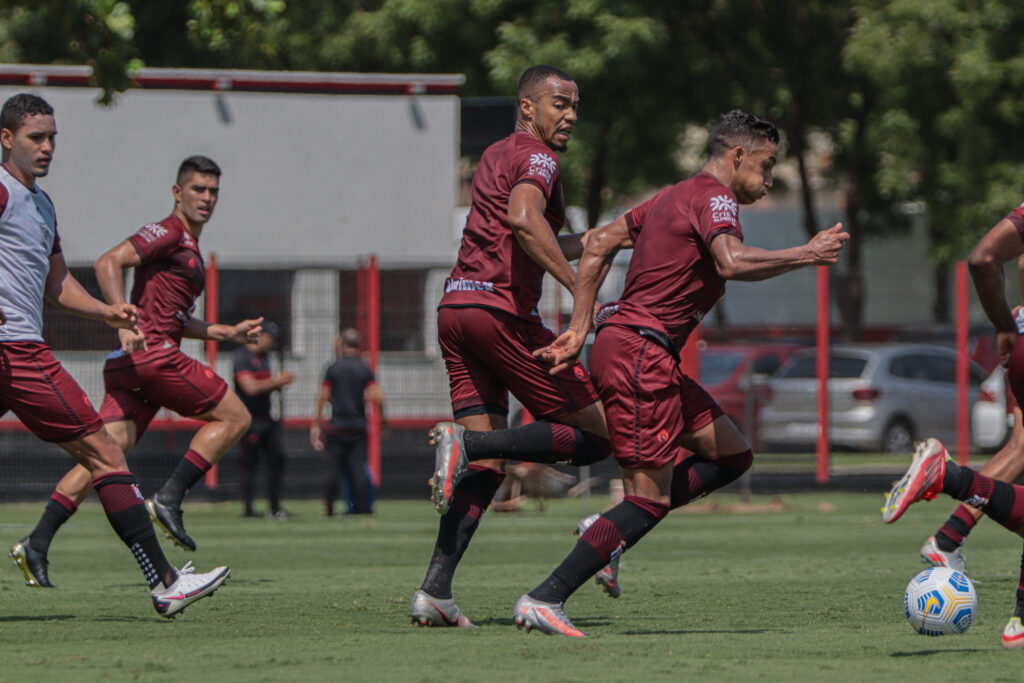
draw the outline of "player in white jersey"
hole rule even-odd
[[[19,94],[7,100],[0,113],[0,310],[0,414],[10,410],[42,440],[56,443],[91,472],[93,483],[111,526],[136,558],[149,585],[154,607],[163,616],[172,617],[191,603],[214,592],[226,579],[230,571],[226,566],[197,575],[189,565],[178,571],[165,558],[123,452],[106,430],[85,393],[58,362],[41,336],[43,297],[70,313],[102,322],[119,329],[136,326],[137,308],[127,303],[109,305],[91,296],[69,272],[61,250],[53,204],[36,183],[36,179],[47,175],[53,156],[57,131],[52,106],[32,94]],[[27,538],[13,548],[10,555],[32,586],[50,583]]]

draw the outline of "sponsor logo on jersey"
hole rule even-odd
[[[151,243],[167,234],[168,232],[166,228],[158,224],[148,224],[139,230],[138,234],[145,240],[147,244]]]
[[[549,184],[557,168],[557,161],[550,155],[543,153],[533,153],[530,158],[530,165],[528,174],[542,177]]]
[[[738,206],[737,201],[726,195],[718,195],[710,198],[709,202],[711,211],[712,222],[716,224],[723,223],[727,223],[734,226],[737,225],[738,211]]]
[[[445,292],[478,291],[494,292],[494,286],[492,282],[486,282],[464,279],[465,278],[453,279],[450,278],[446,280],[445,288]]]

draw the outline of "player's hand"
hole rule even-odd
[[[291,384],[295,381],[295,374],[290,371],[283,371],[278,374],[277,379],[278,388],[282,388]]]
[[[818,233],[806,244],[811,252],[811,256],[815,265],[831,265],[836,263],[844,242],[850,239],[850,234],[842,231],[842,223],[838,223],[831,227]]]
[[[1013,350],[1018,338],[1018,333],[1015,331],[1009,332],[997,332],[996,337],[996,351],[999,362],[1003,367],[1008,367]]]
[[[314,423],[310,429],[310,442],[313,448],[318,451],[324,451],[325,447],[322,437],[322,428],[318,423]]]
[[[234,333],[230,340],[237,343],[250,344],[255,344],[258,340],[258,336],[262,330],[261,324],[265,318],[262,316],[256,319],[250,319],[237,323],[234,327]]]
[[[119,303],[121,304],[107,305],[102,309],[101,316],[104,322],[110,326],[117,329],[128,329],[136,327],[138,319],[138,312],[136,306],[128,303]]]
[[[120,348],[123,353],[130,354],[136,351],[147,349],[145,335],[140,331],[138,327],[129,328],[124,328],[118,329],[118,335],[120,342]]]
[[[586,338],[586,334],[581,335],[570,328],[558,337],[549,345],[533,352],[534,357],[538,358],[552,365],[548,373],[553,375],[575,364],[578,356],[584,345]]]

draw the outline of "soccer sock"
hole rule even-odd
[[[161,502],[165,504],[180,504],[188,490],[213,466],[195,450],[189,449],[179,462],[169,478],[165,483],[158,494]]]
[[[967,536],[979,520],[970,512],[970,508],[966,504],[961,504],[935,534],[936,546],[944,552],[951,552],[963,544]]]
[[[78,506],[67,496],[55,491],[47,503],[43,514],[36,526],[29,536],[29,542],[33,549],[46,555],[52,540],[59,529],[77,510]]]
[[[1017,532],[1024,527],[1024,488],[1004,482],[998,481],[967,468],[959,466],[947,460],[942,490],[949,495],[983,511],[986,515],[1013,532]]]
[[[450,599],[452,579],[457,566],[479,524],[480,518],[490,503],[505,477],[504,473],[488,468],[470,464],[469,470],[457,484],[448,512],[441,517],[437,540],[432,558],[421,589],[437,599]]]
[[[580,537],[573,549],[551,575],[529,594],[534,599],[552,603],[564,603],[573,592],[626,549],[633,546],[669,512],[669,505],[636,496],[626,496],[621,503],[601,515]]]
[[[608,440],[571,426],[547,421],[537,421],[523,426],[502,430],[464,432],[463,439],[467,458],[471,461],[485,459],[509,459],[550,464],[564,463],[576,466],[590,465],[607,457],[611,451]]]
[[[749,469],[753,461],[753,454],[751,449],[743,452],[714,459],[707,459],[695,454],[674,467],[671,488],[671,508],[674,509],[684,505],[736,480]]]
[[[160,547],[142,497],[130,472],[115,472],[93,480],[93,484],[111,526],[135,557],[151,589],[162,582],[168,587],[176,578],[176,572],[167,560]]]

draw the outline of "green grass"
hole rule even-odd
[[[406,681],[557,680],[913,680],[1020,680],[1024,654],[1000,649],[1000,632],[1012,610],[1019,569],[1020,538],[985,520],[968,543],[969,570],[978,581],[980,616],[966,635],[929,638],[913,634],[902,613],[903,587],[920,568],[916,549],[953,508],[949,501],[917,505],[892,528],[880,523],[881,495],[787,495],[779,512],[755,497],[753,510],[734,509],[735,497],[710,498],[696,513],[671,515],[622,561],[623,598],[613,601],[589,583],[570,600],[567,608],[576,625],[594,635],[585,640],[516,632],[509,615],[517,597],[541,581],[573,545],[572,529],[583,511],[580,501],[556,501],[542,513],[532,507],[515,514],[489,513],[455,580],[458,604],[482,628],[471,630],[413,628],[407,617],[409,599],[422,579],[438,522],[428,502],[382,502],[375,519],[323,518],[314,503],[293,503],[294,519],[284,523],[240,519],[238,504],[189,504],[186,520],[201,549],[189,556],[167,545],[172,562],[193,559],[201,572],[220,562],[232,565],[232,579],[212,598],[198,603],[173,622],[155,616],[133,560],[112,534],[97,504],[87,504],[56,539],[50,554],[54,590],[26,589],[12,564],[0,568],[0,680],[98,680],[195,681],[282,680]],[[3,530],[12,542],[29,531],[43,505],[2,505]]]

